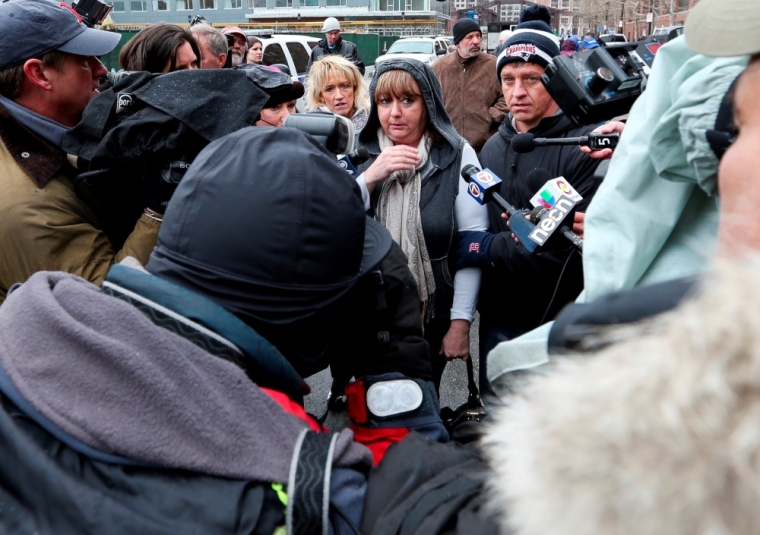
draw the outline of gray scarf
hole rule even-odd
[[[427,161],[432,142],[426,133],[420,141],[418,147],[420,162],[414,170],[402,170],[394,172],[383,184],[377,207],[377,219],[386,226],[394,240],[400,245],[408,260],[408,266],[418,286],[419,297],[423,307],[423,324],[433,318],[435,308],[434,303],[435,284],[432,268],[423,233],[419,204],[420,200],[421,184],[420,170]],[[378,140],[381,151],[393,146],[393,142],[386,136],[382,128],[378,128]]]
[[[282,409],[273,398],[253,384],[238,366],[208,353],[190,341],[158,326],[132,305],[100,292],[97,287],[73,275],[56,272],[38,272],[11,294],[0,309],[0,365],[24,399],[58,429],[101,452],[171,468],[184,469],[223,477],[282,482],[288,481],[292,457],[298,437],[307,424]],[[343,430],[334,449],[333,465],[349,466],[358,460],[368,461],[369,451],[353,442],[351,430]],[[190,331],[193,323],[183,318]]]

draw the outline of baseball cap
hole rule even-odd
[[[695,52],[709,56],[735,56],[760,53],[760,2],[756,0],[700,0],[690,12],[686,21],[684,31],[687,46]]]
[[[305,91],[303,84],[297,81],[294,82],[290,76],[271,66],[267,66],[254,64],[243,64],[237,68],[246,71],[250,79],[260,88],[268,94],[270,98],[266,105],[270,107],[285,102],[295,100],[302,97]]]
[[[38,57],[54,50],[84,56],[100,56],[111,52],[121,39],[122,34],[88,28],[71,6],[63,2],[58,3],[48,0],[7,0],[0,4],[0,71],[19,65],[29,59]]]
[[[223,28],[222,33],[225,34],[235,35],[239,35],[244,39],[247,41],[247,37],[244,31],[238,27],[236,26],[231,26]]]

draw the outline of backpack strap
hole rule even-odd
[[[291,463],[288,486],[288,505],[286,517],[287,534],[292,535],[328,535],[329,522],[330,480],[334,449],[338,435],[330,433],[319,433],[303,429],[297,441]]]

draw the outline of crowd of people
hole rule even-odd
[[[730,10],[717,0],[701,0],[687,21],[686,34],[660,49],[645,90],[624,122],[578,125],[565,114],[540,79],[554,58],[600,47],[595,37],[557,39],[547,7],[529,6],[493,55],[483,52],[481,27],[466,17],[452,26],[454,50],[430,65],[400,57],[379,62],[368,85],[359,47],[342,37],[338,19],[326,18],[303,84],[283,67],[265,65],[262,41],[233,26],[151,24],[120,48],[120,76],[110,76],[98,58],[116,49],[121,35],[87,26],[73,7],[48,0],[7,0],[0,4],[0,439],[1,527],[12,533],[336,533],[586,533],[750,534],[756,530],[758,466],[756,311],[753,296],[759,243],[752,182],[760,117],[753,98],[760,85],[760,40],[751,26],[760,13],[753,0],[737,0]],[[548,202],[535,178],[549,176],[578,199],[564,223],[584,245],[555,234],[539,248],[529,247],[514,218],[537,225],[549,217],[480,200],[470,170],[488,169],[502,181],[488,187],[517,209]],[[438,400],[446,362],[469,358],[475,314],[479,313],[479,417],[443,421]],[[507,368],[488,354],[515,339],[552,327],[542,343],[553,354],[517,395],[493,383]],[[365,154],[351,174],[317,137],[283,125],[303,96],[306,108],[348,130],[344,151]],[[345,410],[351,427],[331,431],[304,409],[309,377],[329,367],[334,379],[329,408]],[[522,137],[576,139],[593,132],[621,134],[615,151],[561,143],[525,152],[514,142]],[[750,25],[747,32],[727,42],[724,25]],[[605,178],[597,173],[601,161],[612,158]]]

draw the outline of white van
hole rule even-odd
[[[274,34],[270,31],[264,30],[244,30],[247,36],[254,36],[262,42],[263,50],[262,64],[267,65],[283,64],[287,66],[294,81],[304,82],[308,63],[312,49],[317,45],[319,39],[314,37],[290,34]],[[303,97],[296,103],[299,111],[304,110],[305,103]]]
[[[279,64],[287,66],[293,79],[303,83],[312,49],[319,43],[319,39],[303,35],[281,34],[275,34],[262,30],[245,30],[245,34],[250,37],[255,37],[260,40],[264,50],[264,55],[261,61],[264,65],[274,65]]]

